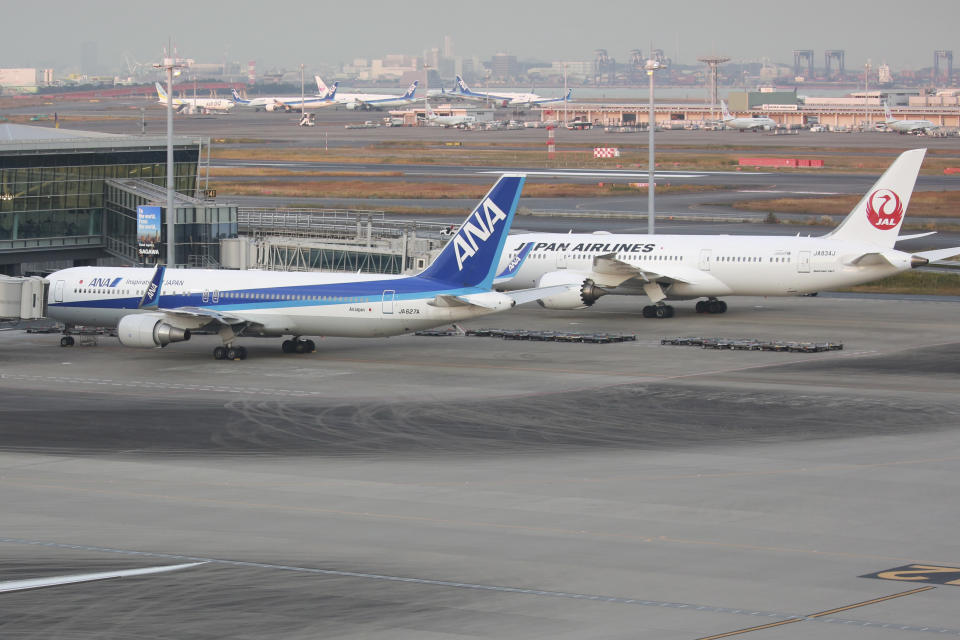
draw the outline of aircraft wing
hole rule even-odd
[[[233,325],[247,323],[254,323],[255,321],[240,314],[225,313],[211,309],[199,307],[180,307],[176,308],[163,308],[158,310],[169,316],[196,319],[205,319],[218,322],[225,325]]]
[[[524,289],[506,292],[503,293],[512,298],[516,304],[522,304],[542,299],[543,298],[573,290],[578,289],[582,286],[578,283],[576,284],[567,284],[536,288]]]
[[[496,291],[489,291],[477,293],[460,295],[442,294],[437,295],[429,304],[440,307],[476,306],[493,310],[500,310],[553,295],[565,292],[569,290],[579,288],[579,283],[500,292]]]
[[[638,278],[644,281],[662,280],[667,279],[674,282],[693,284],[699,280],[697,270],[679,266],[665,265],[660,265],[655,269],[648,269],[630,264],[617,258],[615,254],[607,254],[594,257],[593,273],[597,276],[594,281],[601,286],[618,286],[625,281],[634,278]]]

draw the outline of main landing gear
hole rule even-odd
[[[282,344],[282,349],[283,353],[298,353],[296,354],[313,353],[316,349],[316,345],[312,340],[304,339],[298,337],[292,340],[285,340]]]
[[[74,346],[75,342],[74,337],[66,335],[61,338],[60,343],[60,347],[70,347]]]
[[[231,345],[222,345],[214,348],[213,355],[216,360],[245,360],[248,354],[246,348],[242,346],[235,347]]]
[[[644,318],[669,318],[674,316],[674,306],[659,303],[654,305],[648,305],[643,307],[642,314]]]
[[[723,301],[712,298],[707,299],[709,300],[704,300],[696,302],[696,312],[698,313],[721,314],[727,312],[727,304]]]

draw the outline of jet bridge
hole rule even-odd
[[[47,293],[49,285],[48,281],[39,277],[10,277],[0,275],[0,320],[33,320],[45,317],[47,308]]]

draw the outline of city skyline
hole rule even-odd
[[[621,62],[631,49],[639,48],[647,56],[651,43],[677,62],[694,65],[698,56],[721,53],[737,61],[766,61],[792,65],[794,49],[814,49],[816,66],[822,66],[824,49],[845,49],[848,70],[860,68],[870,58],[875,66],[885,62],[897,70],[931,67],[934,49],[953,49],[956,38],[951,20],[931,20],[920,29],[903,31],[893,18],[896,5],[888,0],[857,6],[811,0],[794,14],[745,8],[742,14],[698,0],[685,4],[682,20],[677,10],[655,7],[652,20],[638,4],[619,0],[604,4],[604,12],[587,11],[572,3],[513,3],[491,0],[460,17],[419,0],[404,4],[376,2],[359,6],[347,3],[275,9],[267,4],[248,1],[193,3],[174,0],[163,13],[144,15],[142,5],[108,0],[93,0],[81,6],[57,0],[35,8],[24,3],[6,8],[5,20],[11,27],[0,42],[0,67],[80,68],[83,43],[96,42],[97,65],[103,73],[120,69],[125,54],[144,64],[160,59],[168,37],[172,37],[179,55],[206,63],[255,60],[259,69],[348,64],[357,58],[373,59],[396,53],[416,55],[434,47],[445,50],[444,36],[450,36],[454,56],[489,58],[502,51],[526,60],[593,60],[594,49],[603,48]],[[956,3],[945,0],[932,0],[924,5],[923,16],[957,17]]]

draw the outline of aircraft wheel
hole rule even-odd
[[[227,349],[225,355],[225,359],[233,361],[238,359],[238,353],[236,348],[231,347]]]
[[[698,301],[695,307],[696,313],[704,313],[708,310],[706,308],[707,306],[707,302],[705,301]]]
[[[642,314],[644,318],[651,318],[655,317],[655,307],[651,305],[643,306]]]
[[[313,340],[307,340],[305,341],[306,353],[312,353],[316,351],[316,346]]]
[[[65,336],[61,338],[60,345],[62,347],[70,347],[74,346],[75,342],[73,336]]]
[[[719,313],[719,301],[715,300],[710,300],[707,304],[707,309],[708,313],[713,314]]]
[[[674,317],[675,313],[675,309],[673,306],[669,305],[665,305],[664,308],[667,314],[663,317],[670,318]]]
[[[663,318],[668,317],[668,308],[662,305],[658,305],[654,307],[654,313],[655,317],[659,318]]]
[[[291,340],[285,340],[282,344],[282,349],[283,353],[295,353],[295,342]]]
[[[216,360],[225,360],[227,353],[227,349],[223,346],[216,346],[213,351],[213,355]]]
[[[239,360],[243,360],[247,359],[248,353],[246,347],[240,346],[236,350],[236,355]]]
[[[718,301],[718,309],[717,313],[726,313],[728,306],[727,308],[727,303],[723,301]]]
[[[307,352],[307,346],[306,341],[301,340],[297,340],[294,344],[294,351],[298,354],[302,354]]]

